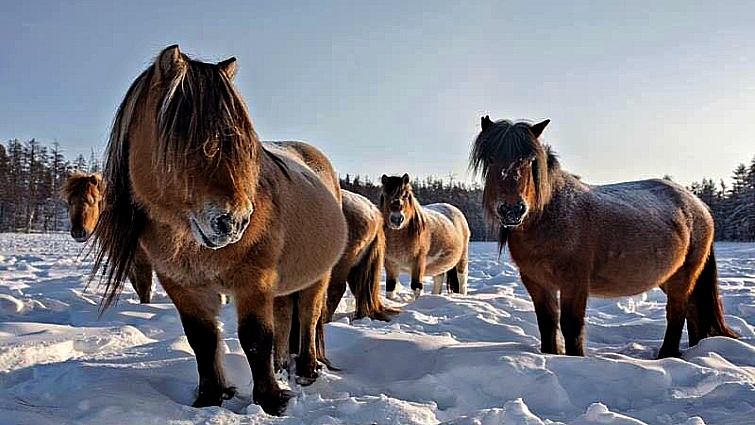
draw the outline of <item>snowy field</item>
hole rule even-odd
[[[240,392],[222,408],[191,409],[197,382],[196,364],[173,305],[158,286],[152,305],[141,305],[128,284],[119,304],[98,319],[98,294],[84,285],[92,258],[76,259],[81,247],[64,234],[46,235],[0,234],[0,424],[369,424],[456,424],[460,425],[611,424],[755,424],[755,244],[716,244],[726,322],[742,336],[739,341],[714,337],[689,350],[682,341],[683,359],[653,360],[665,330],[664,295],[658,290],[630,298],[590,301],[587,317],[587,357],[579,358],[539,354],[538,332],[533,307],[505,253],[500,263],[493,243],[471,244],[469,296],[425,296],[411,302],[408,286],[401,288],[404,312],[389,323],[350,320],[345,312],[353,310],[353,298],[347,293],[335,322],[327,326],[327,353],[340,372],[325,371],[314,385],[304,388],[287,383],[298,395],[281,418],[268,416],[251,402],[251,374],[237,338],[233,305],[224,306],[221,316],[226,351],[224,362],[229,380]],[[425,291],[433,286],[428,278]]]

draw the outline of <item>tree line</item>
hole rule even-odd
[[[58,231],[68,228],[67,210],[65,202],[60,198],[59,193],[67,175],[76,170],[86,172],[99,171],[99,162],[92,151],[89,162],[81,153],[72,161],[65,157],[58,142],[49,147],[34,139],[24,142],[12,138],[4,145],[0,144],[0,232]]]
[[[722,179],[717,184],[711,179],[703,179],[699,182],[693,182],[689,188],[710,207],[716,226],[716,240],[737,241],[755,241],[755,156],[748,165],[740,164],[734,169],[730,187]]]
[[[100,171],[100,162],[92,150],[89,160],[80,154],[72,160],[66,158],[57,142],[48,147],[34,139],[24,142],[12,138],[4,145],[0,143],[0,232],[60,231],[68,229],[66,204],[60,199],[59,193],[66,176],[75,171],[88,172]],[[690,189],[710,207],[716,223],[716,240],[755,241],[755,157],[748,166],[740,163],[734,170],[730,187],[722,179],[717,185],[711,178],[692,183]],[[468,221],[473,241],[492,240],[494,236],[484,219],[482,209],[482,189],[479,185],[435,177],[415,178],[412,184],[414,193],[421,204],[445,202],[455,205],[464,213]],[[377,204],[381,188],[367,177],[346,175],[340,179],[342,188],[364,195]]]

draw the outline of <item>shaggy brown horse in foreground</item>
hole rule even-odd
[[[411,274],[411,287],[416,297],[420,296],[423,286],[422,281],[425,274],[435,277],[433,293],[440,295],[445,274],[447,278],[447,285],[450,291],[465,294],[467,290],[469,228],[465,217],[459,209],[449,204],[441,203],[420,206],[413,194],[407,173],[400,177],[381,176],[382,189],[378,204],[384,218],[386,238],[386,294],[389,299],[393,297],[399,273],[403,271]]]
[[[79,172],[74,172],[67,177],[60,196],[67,202],[69,218],[71,225],[71,236],[78,242],[86,242],[92,234],[103,206],[102,203],[104,186],[101,175],[97,173],[88,174]],[[138,249],[134,257],[134,261],[128,272],[128,277],[142,304],[151,302],[152,280],[152,267],[146,254],[142,249]]]
[[[104,309],[115,299],[140,243],[147,251],[161,283],[178,310],[187,337],[196,357],[200,383],[194,407],[217,405],[234,393],[226,383],[221,360],[220,335],[216,319],[220,302],[218,292],[230,293],[236,303],[239,339],[250,366],[254,383],[252,397],[268,414],[281,414],[294,393],[281,389],[273,374],[274,298],[298,292],[298,317],[301,329],[301,347],[297,361],[297,374],[309,378],[317,376],[315,334],[331,269],[342,255],[347,230],[340,203],[339,187],[324,176],[335,175],[329,162],[323,159],[314,169],[300,161],[301,148],[295,146],[288,155],[286,145],[272,151],[260,144],[245,106],[232,81],[237,64],[234,58],[213,64],[193,60],[180,52],[177,45],[164,49],[152,64],[131,85],[117,112],[108,146],[104,175],[106,181],[105,206],[94,233],[98,243],[94,273],[106,260]]]
[[[355,319],[369,317],[375,320],[391,321],[390,314],[398,314],[399,310],[385,306],[380,299],[379,291],[381,272],[384,263],[385,241],[382,216],[379,209],[364,196],[342,189],[343,201],[342,208],[348,227],[348,241],[341,259],[333,269],[327,295],[328,320],[331,319],[346,289],[347,282],[356,300]]]
[[[679,345],[685,318],[687,322],[690,346],[694,346],[703,338],[717,335],[735,338],[735,334],[725,325],[718,289],[716,265],[712,247],[714,234],[713,219],[704,203],[681,186],[666,180],[648,180],[596,186],[586,184],[563,170],[549,146],[541,144],[538,139],[550,120],[533,125],[524,122],[492,121],[486,115],[482,120],[482,131],[475,140],[470,157],[470,168],[481,173],[485,180],[483,199],[485,214],[499,229],[499,250],[507,243],[513,260],[519,268],[522,282],[533,300],[540,332],[543,353],[560,353],[557,338],[560,305],[560,323],[567,355],[584,355],[584,318],[588,295],[615,297],[635,295],[659,286],[668,296],[666,308],[667,327],[659,358],[679,356]]]

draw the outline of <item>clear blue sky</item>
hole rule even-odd
[[[582,2],[576,5],[522,1],[345,1],[312,3],[281,1],[198,1],[189,6],[160,1],[65,2],[5,1],[0,7],[0,138],[58,140],[69,156],[103,150],[115,110],[132,81],[162,47],[178,42],[184,52],[208,61],[237,56],[240,65],[236,81],[249,107],[255,127],[263,139],[304,139],[324,149],[340,173],[363,174],[375,179],[382,173],[449,176],[469,181],[466,169],[469,146],[478,131],[481,113],[495,118],[553,120],[544,135],[560,155],[564,166],[590,182],[599,183],[670,175],[685,184],[703,177],[728,178],[738,162],[750,162],[755,152],[755,2],[694,2],[686,1]]]

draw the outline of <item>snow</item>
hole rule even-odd
[[[80,253],[82,247],[65,234],[37,235],[0,234],[0,424],[361,424],[535,425],[548,424],[591,425],[677,424],[682,425],[755,424],[755,244],[716,244],[726,322],[741,335],[742,339],[710,338],[688,350],[683,339],[681,359],[654,360],[665,329],[665,297],[658,289],[633,298],[590,299],[587,317],[587,356],[580,358],[540,354],[537,325],[532,304],[505,252],[499,263],[494,242],[470,244],[469,296],[424,295],[414,302],[408,285],[398,287],[395,305],[405,308],[390,324],[366,319],[351,321],[354,300],[348,292],[326,334],[328,358],[342,371],[323,371],[317,383],[303,388],[281,375],[280,380],[298,394],[282,417],[270,417],[251,401],[251,374],[237,338],[233,304],[223,307],[220,318],[225,342],[224,365],[228,378],[240,393],[221,408],[192,409],[197,382],[196,363],[173,306],[158,285],[152,304],[142,306],[128,284],[118,304],[98,317],[99,296],[95,288],[85,288],[91,259]],[[432,279],[427,278],[425,291],[431,289]]]

